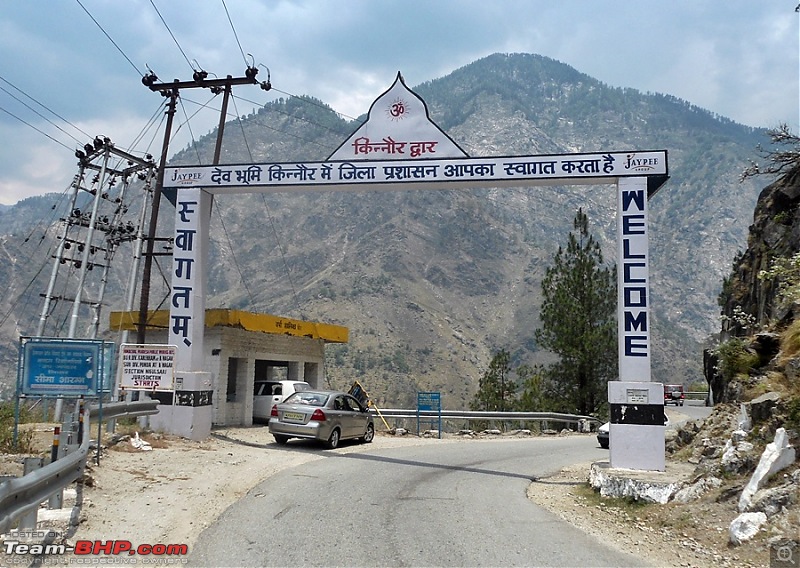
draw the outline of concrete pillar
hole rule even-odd
[[[320,388],[323,383],[322,378],[319,372],[321,367],[318,363],[314,362],[304,362],[304,380],[310,384],[314,388]]]
[[[203,440],[209,435],[213,418],[212,396],[213,392],[212,374],[204,370],[204,346],[208,243],[208,230],[211,208],[211,195],[199,188],[182,188],[177,191],[175,215],[175,225],[169,329],[169,344],[177,346],[175,362],[175,387],[173,405],[159,405],[159,414],[151,418],[151,425],[159,424],[161,430],[195,440]]]
[[[642,177],[619,178],[617,187],[618,257],[618,301],[619,381],[608,382],[609,407],[611,412],[610,429],[610,464],[612,468],[664,471],[665,463],[663,412],[663,386],[659,383],[651,383],[650,311],[647,177]]]
[[[252,425],[253,421],[253,407],[255,363],[253,359],[240,359],[237,366],[236,389],[237,402],[241,410],[240,423],[246,426]]]

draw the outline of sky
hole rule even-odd
[[[611,86],[671,95],[748,126],[772,128],[784,123],[798,133],[800,44],[798,0],[474,0],[327,0],[0,0],[0,204],[8,205],[34,195],[66,191],[78,169],[74,151],[97,135],[110,137],[115,146],[138,155],[159,154],[163,135],[163,97],[142,85],[141,77],[151,69],[161,81],[190,80],[194,70],[206,70],[210,77],[243,76],[247,65],[259,68],[258,80],[270,79],[273,89],[267,92],[253,85],[235,86],[229,113],[243,115],[279,97],[310,94],[348,118],[359,117],[392,83],[399,70],[411,89],[494,53],[533,53],[556,59]],[[202,88],[182,92],[170,155],[216,127],[222,100]]]

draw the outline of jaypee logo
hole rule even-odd
[[[202,180],[203,176],[203,172],[181,172],[177,169],[174,169],[170,181],[180,185],[191,185]]]
[[[659,158],[650,156],[645,158],[637,157],[637,154],[627,154],[624,164],[624,169],[636,172],[648,172],[656,170],[659,164]]]

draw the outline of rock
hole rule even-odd
[[[780,352],[780,335],[772,332],[761,332],[756,334],[755,338],[751,346],[759,356],[759,366],[766,366]]]
[[[737,546],[754,537],[767,520],[767,516],[762,512],[752,512],[750,513],[741,513],[731,524],[729,530],[729,539],[730,543]]]
[[[738,507],[740,512],[748,510],[754,495],[766,480],[777,472],[793,464],[796,453],[794,448],[789,445],[788,437],[784,428],[779,428],[776,432],[774,441],[767,445],[753,474],[741,495]]]
[[[731,440],[734,445],[738,445],[739,443],[743,441],[747,438],[748,432],[740,428],[740,429],[734,431],[731,435]]]
[[[789,360],[785,367],[785,374],[787,378],[792,384],[800,378],[800,359],[794,358]]]
[[[780,512],[794,503],[797,495],[797,486],[793,483],[788,483],[775,488],[759,490],[753,497],[748,509],[749,512],[762,512],[771,517]]]
[[[709,477],[707,478],[703,478],[692,484],[679,490],[675,495],[673,499],[676,502],[684,504],[688,503],[699,498],[710,489],[719,488],[722,484],[722,480],[715,477]]]
[[[781,397],[779,393],[773,391],[760,396],[753,400],[749,403],[752,422],[757,423],[762,422],[770,418],[772,414],[772,408],[776,406]]]
[[[742,473],[748,471],[752,466],[753,460],[748,453],[754,448],[753,444],[743,441],[735,443],[732,440],[727,442],[721,458],[721,466],[723,470],[729,473]]]
[[[748,413],[747,408],[744,404],[740,404],[740,411],[738,419],[738,429],[747,432],[752,428],[752,422]]]

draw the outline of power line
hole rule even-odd
[[[12,117],[48,138],[54,142],[62,146],[68,150],[73,150],[70,147],[57,140],[48,134],[39,129],[11,112],[0,106],[0,110]]]
[[[245,66],[248,66],[248,62],[245,55],[244,51],[240,42],[229,12],[226,5],[225,0],[221,0],[226,13],[229,22],[234,35],[234,37],[239,47],[240,52],[243,58]]]
[[[93,137],[75,125],[65,118],[61,116],[45,105],[29,95],[20,89],[2,76],[0,76],[0,81],[2,81],[32,101],[73,128],[81,133],[88,138],[92,138]],[[76,138],[59,127],[54,123],[4,88],[0,87],[0,89],[32,111],[55,127],[69,136],[79,143],[81,142]]]
[[[140,77],[144,75],[136,66],[120,47],[116,43],[110,36],[103,28],[99,23],[85,7],[80,0],[75,0],[78,4],[92,20],[114,46],[135,70]]]
[[[156,6],[154,0],[150,0],[150,2],[156,12],[164,25],[189,66],[194,72],[195,70],[186,54],[178,41]]]

